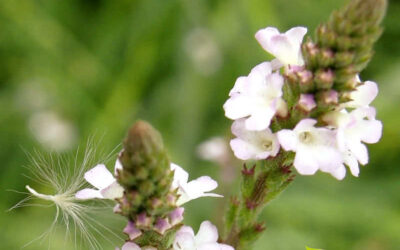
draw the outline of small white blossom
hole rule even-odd
[[[149,246],[141,247],[136,244],[132,242],[127,242],[123,245],[121,250],[158,250],[154,247]],[[117,247],[116,250],[120,250],[121,249]]]
[[[376,97],[378,93],[378,87],[376,83],[371,81],[367,81],[360,85],[358,86],[354,92],[353,90],[350,94],[350,99],[351,97],[352,101],[345,103],[344,106],[350,108],[366,107],[370,105],[370,104]]]
[[[197,235],[195,235],[193,229],[188,226],[184,226],[177,232],[173,247],[174,250],[234,250],[234,248],[225,244],[221,244],[217,242],[218,238],[218,232],[216,227],[212,223],[208,221],[204,221],[201,225]]]
[[[174,177],[171,189],[178,189],[179,198],[176,204],[179,206],[191,200],[196,199],[200,197],[223,197],[217,194],[211,193],[206,193],[213,190],[217,188],[218,186],[217,182],[208,176],[203,176],[189,182],[188,181],[189,177],[188,173],[179,166],[175,164],[171,163],[171,170],[174,171]]]
[[[198,146],[197,151],[198,156],[202,159],[216,162],[220,162],[224,160],[228,157],[229,151],[229,149],[227,145],[228,144],[224,138],[220,137],[213,137],[203,142]]]
[[[225,115],[229,118],[234,120],[242,118],[247,118],[245,123],[248,130],[263,130],[269,127],[271,120],[275,114],[280,112],[285,113],[285,104],[281,97],[282,95],[282,88],[284,81],[283,77],[278,72],[272,73],[271,63],[265,62],[255,66],[247,77],[239,77],[230,93],[230,97],[224,104]]]
[[[84,174],[84,179],[97,189],[86,188],[77,192],[75,196],[78,199],[83,199],[81,200],[98,198],[101,199],[114,199],[119,198],[123,196],[123,189],[118,183],[110,171],[106,167],[104,164],[99,164]],[[115,166],[115,171],[122,166],[117,159]]]
[[[382,133],[382,123],[375,119],[376,112],[374,108],[370,107],[362,107],[356,109],[349,113],[343,109],[341,112],[332,112],[323,119],[333,126],[337,128],[337,140],[339,148],[344,153],[344,161],[349,167],[354,176],[358,176],[359,172],[358,162],[363,165],[367,164],[369,160],[367,147],[362,142],[371,144],[376,143],[380,140]]]
[[[285,150],[297,152],[296,153],[294,161],[294,166],[301,175],[312,175],[318,170],[330,173],[338,179],[343,179],[345,171],[344,167],[342,154],[337,147],[335,131],[325,128],[315,128],[316,121],[312,119],[302,119],[293,130],[289,130],[285,129],[278,132],[278,138],[281,145]]]
[[[244,160],[254,159],[258,160],[265,159],[271,156],[273,157],[276,156],[279,151],[280,146],[276,135],[272,133],[270,129],[266,129],[261,131],[250,131],[245,128],[245,119],[239,119],[234,122],[232,126],[232,133],[238,138],[231,140],[230,144],[234,153],[237,158]]]
[[[307,29],[303,27],[296,27],[289,30],[285,34],[280,33],[278,29],[272,27],[268,27],[258,31],[255,36],[257,40],[264,49],[268,52],[275,56],[282,64],[287,65],[298,65],[300,66],[304,64],[304,62],[301,51],[301,44],[304,36],[307,32]]]

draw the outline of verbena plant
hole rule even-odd
[[[379,142],[382,131],[382,123],[375,119],[376,113],[371,104],[378,92],[377,84],[371,81],[362,81],[358,75],[367,65],[373,54],[373,46],[383,31],[380,25],[388,3],[384,0],[352,0],[348,5],[332,14],[328,21],[317,28],[314,38],[303,39],[307,32],[306,27],[295,27],[282,34],[272,26],[259,30],[255,36],[261,47],[277,58],[269,62],[263,62],[253,68],[248,76],[239,77],[234,85],[224,106],[226,116],[233,120],[232,133],[236,137],[229,142],[237,159],[250,162],[241,169],[241,184],[240,193],[227,200],[224,234],[220,236],[216,227],[209,220],[202,223],[197,234],[188,226],[183,224],[184,213],[191,213],[184,210],[184,204],[191,200],[206,196],[219,197],[223,196],[210,192],[218,187],[218,183],[206,175],[191,181],[185,170],[170,161],[160,133],[145,121],[138,121],[129,130],[115,164],[115,170],[112,174],[105,165],[100,164],[86,172],[79,172],[72,182],[66,182],[64,173],[38,162],[35,176],[53,185],[58,191],[53,195],[40,194],[28,185],[27,190],[35,197],[54,202],[57,208],[57,216],[61,216],[67,224],[71,221],[84,232],[88,231],[84,221],[88,218],[86,212],[93,208],[85,203],[93,199],[108,199],[115,202],[114,212],[126,218],[128,224],[122,231],[127,235],[123,250],[141,249],[212,250],[244,249],[249,250],[265,229],[258,217],[262,210],[294,181],[295,171],[302,175],[312,175],[318,171],[327,172],[340,181],[345,177],[347,167],[354,176],[359,175],[359,165],[368,164],[367,144]],[[90,248],[101,248],[99,244],[91,243]],[[93,186],[85,189],[85,180]]]

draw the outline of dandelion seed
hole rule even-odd
[[[77,238],[81,239],[79,245],[83,244],[88,246],[91,249],[104,249],[98,238],[104,239],[114,245],[115,245],[106,234],[122,240],[122,238],[116,234],[107,227],[95,219],[95,215],[101,210],[108,208],[111,216],[111,207],[105,202],[85,203],[74,196],[78,191],[87,185],[83,177],[88,168],[95,164],[96,148],[91,147],[91,142],[89,142],[82,161],[78,162],[79,154],[78,152],[73,159],[60,155],[55,156],[51,154],[47,157],[37,152],[34,156],[30,154],[32,165],[29,169],[32,173],[30,179],[44,186],[46,186],[54,190],[54,194],[44,194],[39,192],[28,184],[26,188],[29,192],[29,196],[24,199],[11,208],[10,210],[20,207],[27,206],[36,206],[26,203],[34,198],[50,202],[52,202],[44,207],[50,207],[54,206],[56,210],[54,218],[48,230],[35,239],[27,243],[26,246],[38,240],[42,240],[47,237],[51,238],[51,234],[54,233],[56,225],[60,223],[64,225],[66,230],[65,238],[72,237],[76,248],[79,249]],[[111,154],[105,157],[105,161],[109,158]]]

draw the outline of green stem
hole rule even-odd
[[[264,160],[262,165],[250,169],[245,166],[242,172],[242,185],[240,198],[232,198],[225,218],[227,235],[224,242],[232,246],[236,249],[249,249],[252,244],[261,234],[264,229],[264,225],[259,220],[259,215],[266,205],[278,195],[287,188],[292,181],[294,177],[291,171],[292,154],[282,151],[275,157]]]

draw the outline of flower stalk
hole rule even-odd
[[[240,193],[237,197],[231,199],[225,217],[226,234],[223,241],[239,250],[244,249],[248,250],[265,228],[258,218],[260,213],[268,203],[287,188],[295,176],[292,172],[293,165],[300,174],[309,175],[319,170],[330,173],[339,180],[344,178],[346,172],[344,164],[349,167],[353,175],[358,176],[358,163],[364,164],[368,163],[367,148],[359,142],[374,143],[381,137],[382,124],[375,120],[375,110],[368,105],[375,97],[378,90],[374,82],[361,82],[357,76],[367,65],[373,54],[373,46],[383,31],[380,24],[386,12],[387,0],[352,0],[346,7],[333,13],[328,22],[320,25],[316,32],[314,42],[310,37],[303,43],[301,42],[306,30],[301,27],[294,28],[281,35],[275,28],[267,28],[257,32],[256,38],[265,50],[277,57],[274,61],[261,64],[255,67],[248,76],[239,78],[230,94],[230,99],[225,103],[224,108],[228,118],[235,120],[232,132],[238,137],[230,142],[236,156],[243,160],[256,159],[256,165],[249,169],[245,164],[242,173],[242,183]],[[284,82],[282,86],[278,75],[276,69],[284,76]],[[278,146],[268,147],[275,139],[277,135]],[[242,123],[243,130],[238,130],[235,124]],[[371,136],[366,132],[359,132],[364,128],[370,131]]]
[[[166,153],[160,133],[154,129],[151,125],[143,121],[139,121],[130,129],[124,143],[124,147],[118,158],[123,168],[117,170],[117,178],[118,182],[124,189],[124,194],[122,198],[118,199],[118,213],[128,218],[133,229],[127,231],[133,231],[137,233],[130,235],[130,240],[140,246],[151,246],[160,249],[167,249],[172,245],[176,231],[181,227],[180,221],[175,224],[170,224],[175,217],[175,213],[178,213],[176,202],[178,198],[177,190],[171,190],[173,179],[173,172],[170,168],[170,162]]]

